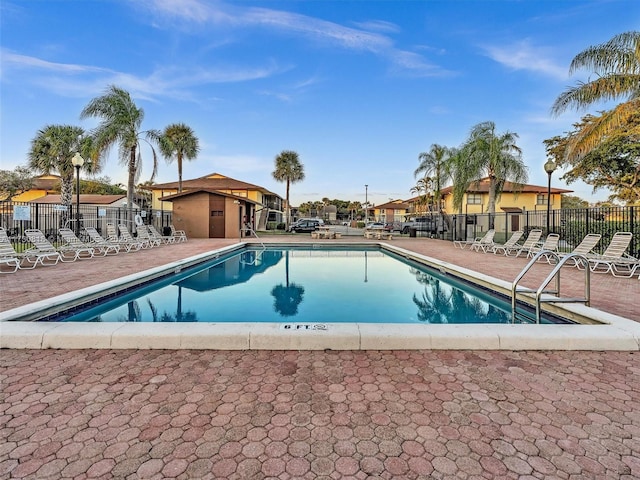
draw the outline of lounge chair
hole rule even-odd
[[[559,257],[563,257],[572,254],[576,254],[581,255],[588,258],[590,256],[594,257],[595,255],[592,251],[599,242],[601,238],[601,234],[592,234],[594,233],[585,235],[585,236],[578,246],[577,246],[569,253],[561,253]],[[573,266],[579,266],[579,262],[576,258],[572,258],[567,261],[564,265]]]
[[[76,253],[71,250],[67,250],[59,251],[45,236],[39,229],[25,229],[24,234],[33,245],[32,248],[26,250],[23,255],[24,259],[27,263],[31,263],[33,268],[39,263],[44,266],[55,265],[60,261],[65,262],[72,262],[76,260]],[[72,253],[72,258],[67,258],[67,253]]]
[[[634,275],[635,271],[640,267],[640,260],[625,253],[631,241],[633,234],[629,232],[616,232],[612,238],[608,247],[602,255],[592,255],[587,257],[588,259],[590,270],[595,273],[611,273],[616,277],[623,277],[628,278]]]
[[[70,228],[60,228],[58,232],[65,243],[63,248],[67,250],[76,252],[76,259],[89,259],[94,257],[94,248],[82,242]]]
[[[175,239],[176,242],[183,242],[187,241],[187,237],[186,234],[184,230],[176,230],[173,224],[170,224],[171,234]]]
[[[175,243],[176,239],[173,235],[162,235],[153,225],[149,224],[147,227],[151,235],[157,239],[159,239],[163,244]]]
[[[107,229],[107,242],[118,244],[122,248],[124,248],[127,253],[140,250],[142,247],[142,243],[137,241],[134,239],[130,242],[125,239],[118,236],[118,231],[115,225],[111,223],[107,223],[106,227]]]
[[[20,257],[15,250],[9,239],[5,228],[0,226],[0,273],[14,273],[20,266],[21,261]],[[12,270],[7,270],[2,268],[2,265],[14,269]]]
[[[478,240],[480,241],[475,242],[470,245],[470,249],[479,252],[481,249],[485,254],[492,249],[495,245],[494,241],[495,233],[495,229],[489,229],[483,237]]]
[[[459,248],[464,249],[468,246],[472,249],[476,249],[478,252],[480,248],[483,248],[483,251],[487,251],[481,246],[484,245],[492,247],[494,246],[493,239],[495,235],[495,229],[490,229],[481,237],[477,237],[473,240],[469,241],[461,241],[457,240],[453,242],[454,246]]]
[[[150,248],[162,245],[162,240],[155,237],[149,230],[147,225],[136,225],[137,233],[137,239],[145,243],[146,244],[146,248]]]
[[[543,243],[536,245],[529,249],[527,256],[530,257],[534,257],[538,253],[542,251],[548,251],[553,252],[557,254],[559,244],[560,236],[559,234],[549,233]],[[549,254],[544,254],[539,260],[543,258],[550,264],[554,256]]]
[[[539,242],[542,235],[542,229],[532,229],[529,233],[522,245],[516,245],[505,252],[505,255],[509,256],[514,253],[517,258],[523,252],[526,256],[529,251],[537,246]]]
[[[120,249],[120,245],[118,243],[114,243],[102,237],[97,230],[93,227],[84,227],[85,232],[89,236],[90,240],[89,245],[94,248],[94,254],[100,254],[103,256],[111,255],[119,253]]]
[[[512,236],[503,244],[495,244],[491,250],[494,254],[501,254],[506,255],[507,250],[515,246],[520,239],[525,233],[521,230],[513,232]]]
[[[119,239],[121,243],[128,245],[137,245],[137,247],[134,247],[136,250],[149,248],[150,246],[149,242],[142,239],[137,239],[132,236],[125,224],[118,224],[118,230],[120,235]]]

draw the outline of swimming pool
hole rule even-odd
[[[71,314],[46,318],[50,321],[83,322],[240,322],[281,323],[302,322],[312,324],[339,323],[505,324],[513,321],[509,301],[414,261],[376,247],[363,248],[323,247],[253,247],[218,258],[176,273],[160,280],[101,299],[98,303],[79,307]],[[547,317],[543,321],[547,323],[567,323],[560,319]]]
[[[165,280],[177,273],[192,274],[191,268],[218,261],[226,256],[245,251],[250,246],[246,241],[190,256],[159,266],[5,311],[0,312],[0,348],[25,349],[206,349],[229,350],[389,350],[438,349],[461,350],[611,350],[640,351],[640,323],[582,305],[561,304],[549,307],[560,316],[576,320],[580,324],[444,324],[419,322],[415,323],[332,323],[328,321],[321,324],[290,322],[249,322],[239,318],[232,322],[157,322],[152,326],[147,322],[36,321],[44,318],[53,319],[81,312],[89,306]],[[480,289],[498,293],[508,299],[511,283],[389,243],[378,242],[379,249],[427,267],[437,274],[471,283]],[[344,247],[370,247],[372,243],[344,242]],[[295,247],[298,243],[272,242],[283,248]],[[324,247],[328,243],[322,242],[312,247]],[[290,276],[290,281],[299,282],[298,277]]]

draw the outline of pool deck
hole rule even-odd
[[[640,351],[387,350],[335,351],[72,349],[3,349],[0,358],[0,478],[203,479],[550,479],[640,479]],[[235,243],[222,240],[192,240],[182,245],[1,275],[0,310],[18,307]],[[450,243],[432,240],[400,238],[389,243],[510,282],[526,263],[524,259],[503,258],[454,249]],[[640,280],[614,278],[609,275],[592,276],[592,306],[639,322]],[[580,286],[581,280],[577,272],[562,278],[569,291]],[[280,236],[264,241],[283,241]],[[299,235],[296,241],[311,241]]]

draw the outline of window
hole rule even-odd
[[[536,201],[537,205],[546,205],[547,203],[547,195],[545,194],[538,194],[537,197]]]
[[[212,217],[219,216],[224,216],[224,212],[222,211],[211,211],[211,215]]]
[[[467,197],[467,204],[473,204],[478,205],[482,204],[482,195],[480,194],[468,194]]]

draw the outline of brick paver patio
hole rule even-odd
[[[640,479],[640,358],[638,352],[327,351],[287,352],[254,351],[72,350],[0,350],[0,478],[209,479],[495,479]],[[225,240],[192,240],[183,245],[0,276],[2,310],[228,244]],[[399,239],[397,245],[511,280],[526,262],[454,250],[449,243],[421,239]],[[594,306],[639,320],[639,279],[614,279],[606,275],[594,277]]]

